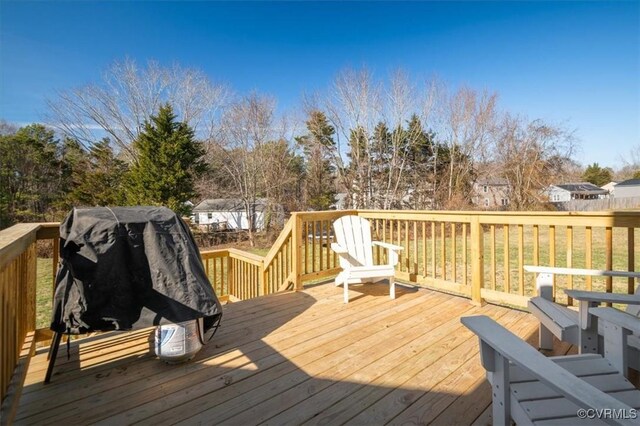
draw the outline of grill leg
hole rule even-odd
[[[58,351],[60,343],[62,337],[62,333],[55,332],[49,350],[47,357],[49,361],[46,374],[44,381],[45,384],[50,382],[51,377],[57,356]]]

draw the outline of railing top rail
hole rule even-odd
[[[264,258],[261,256],[251,253],[243,251],[238,249],[230,248],[228,250],[230,257],[245,261],[249,263],[256,264],[254,265],[260,266],[263,264]]]
[[[302,220],[311,220],[309,219],[318,220],[328,220],[336,218],[347,215],[354,215],[358,214],[358,210],[324,210],[322,211],[312,211],[296,212],[291,216],[296,215]]]
[[[229,248],[225,248],[223,249],[201,250],[200,249],[200,253],[201,257],[210,259],[212,258],[223,257],[228,256],[229,252]]]
[[[46,222],[44,223],[40,223],[40,228],[37,233],[37,239],[39,240],[46,239],[50,239],[59,237],[60,232],[59,230],[60,226],[60,222]]]
[[[600,276],[635,278],[640,278],[640,272],[628,271],[602,270],[573,268],[557,267],[534,266],[532,265],[524,265],[523,269],[528,272],[537,273],[544,273],[562,275]]]
[[[358,210],[358,215],[375,219],[408,220],[469,223],[473,220],[478,220],[481,224],[490,225],[537,225],[580,226],[623,227],[640,227],[640,211],[612,211],[590,212],[508,212],[442,211],[376,210]]]
[[[491,217],[492,216],[522,216],[526,217],[530,216],[545,217],[564,217],[568,216],[573,217],[636,217],[640,216],[640,210],[602,211],[574,212],[576,211],[481,211],[427,210],[371,210],[364,209],[360,210],[350,210],[348,214],[409,214],[442,215],[483,216]],[[305,212],[305,214],[312,214],[315,212]]]
[[[42,225],[38,223],[21,223],[0,231],[0,269],[24,252],[29,245],[36,240],[36,234]]]
[[[269,251],[264,257],[264,266],[267,267],[275,257],[279,251],[281,246],[292,232],[295,220],[296,220],[296,213],[294,213],[288,220],[283,229]]]

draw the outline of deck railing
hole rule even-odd
[[[370,219],[376,239],[404,246],[396,272],[397,279],[468,297],[478,304],[484,301],[525,308],[527,299],[535,293],[534,277],[523,270],[524,264],[637,271],[639,266],[635,255],[637,235],[640,229],[640,211],[604,212],[542,212],[530,213],[349,210],[293,213],[271,249],[264,257],[234,249],[203,251],[202,256],[207,274],[219,297],[232,302],[291,289],[300,290],[304,284],[332,277],[339,272],[337,258],[330,248],[333,237],[331,225],[334,220],[349,213]],[[53,240],[52,277],[57,267],[58,253],[58,224],[20,224],[0,232],[0,394],[2,398],[2,414],[5,418],[20,391],[25,359],[32,353],[35,340],[48,337],[46,333],[35,329],[35,305],[37,256],[36,247],[37,240]],[[578,277],[567,276],[554,283],[556,300],[570,304],[561,288],[579,288],[631,293],[636,284],[630,279],[615,281],[610,277]],[[384,250],[375,248],[374,258],[378,263],[385,260]]]
[[[12,418],[20,395],[29,359],[33,354],[35,347],[37,264],[36,241],[46,224],[19,224],[0,232],[0,403],[0,424],[4,425]]]

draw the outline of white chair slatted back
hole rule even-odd
[[[343,269],[352,266],[366,266],[373,265],[371,230],[369,221],[358,216],[343,216],[335,221],[333,225],[336,241],[341,246],[346,249],[351,256],[357,263],[352,263],[340,256],[340,265]]]

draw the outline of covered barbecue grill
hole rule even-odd
[[[51,328],[56,334],[79,334],[94,331],[127,330],[164,324],[184,322],[203,318],[205,332],[220,322],[222,308],[206,275],[197,246],[187,226],[173,211],[163,207],[104,207],[98,208],[74,209],[60,226],[60,261],[56,282]]]

